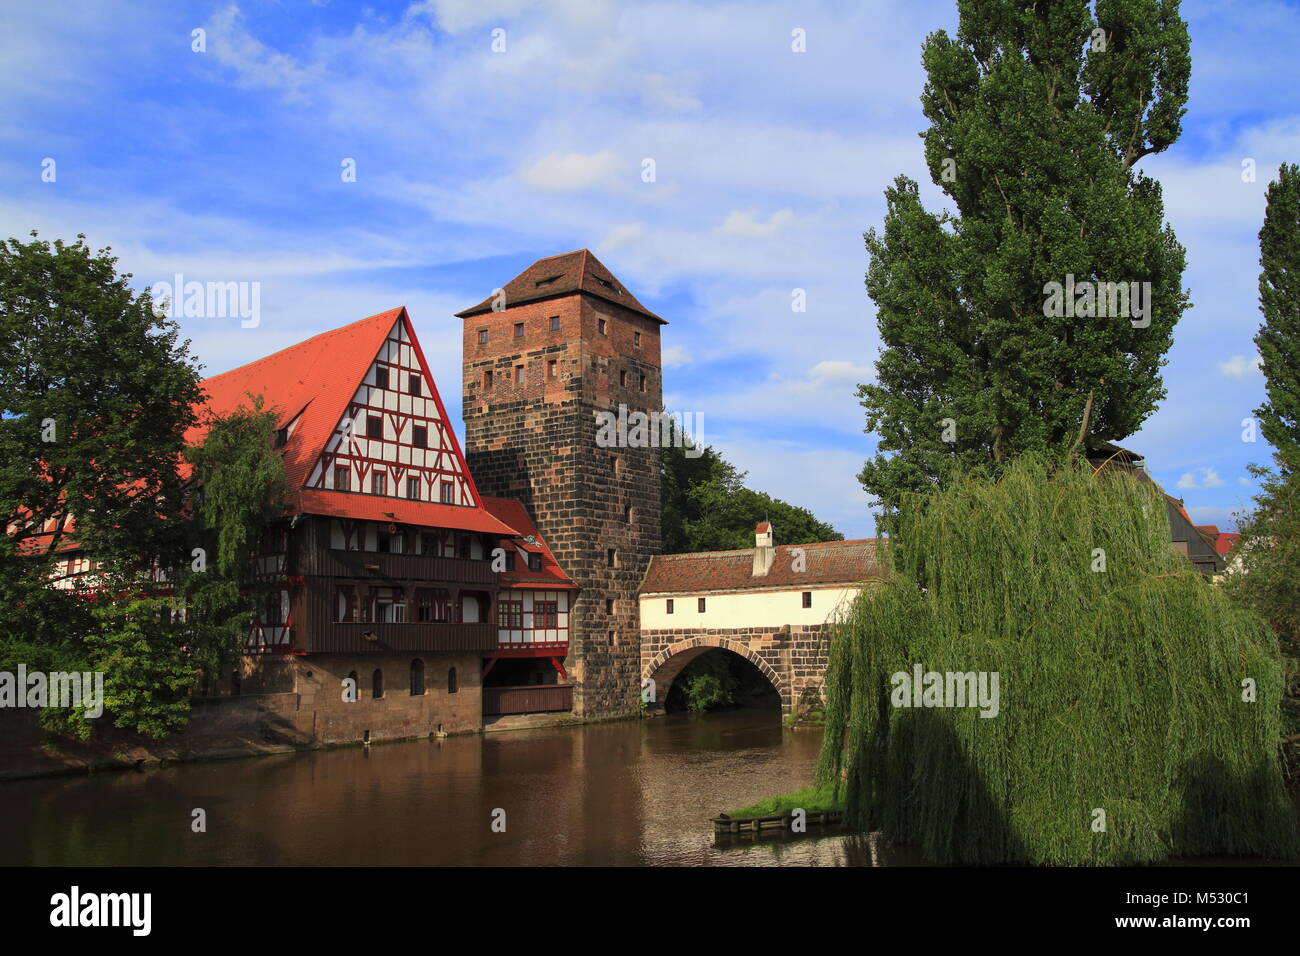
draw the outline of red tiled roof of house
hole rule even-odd
[[[581,249],[573,252],[552,256],[538,260],[502,287],[506,306],[558,297],[580,292],[617,304],[646,316],[662,324],[668,323],[647,309],[631,293],[588,249]],[[462,318],[491,311],[496,296],[491,296],[476,305],[455,314]]]
[[[503,573],[499,579],[503,587],[525,587],[576,588],[575,584],[560,568],[523,504],[516,500],[484,496],[482,500],[484,508],[495,518],[509,526],[522,538],[532,537],[536,545],[531,547],[525,542],[515,542],[526,550],[541,553],[541,569],[536,572],[530,571],[526,564],[522,566],[517,563],[514,571]]]
[[[302,513],[361,520],[366,520],[489,533],[509,537],[518,533],[518,529],[504,523],[484,509],[458,506],[393,497],[387,497],[319,489],[300,489],[293,500]]]
[[[853,584],[884,577],[877,553],[877,538],[796,545],[779,545],[771,568],[766,576],[753,577],[753,549],[662,555],[652,557],[639,592],[643,594],[733,590],[808,585]],[[807,566],[801,571],[794,570],[792,550],[803,549]]]

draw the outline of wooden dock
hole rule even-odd
[[[765,830],[790,829],[794,818],[793,812],[754,817],[731,817],[724,813],[711,819],[716,833],[728,833],[759,832]],[[805,812],[804,822],[809,826],[827,827],[842,824],[843,812],[838,810]]]

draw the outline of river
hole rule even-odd
[[[10,782],[0,786],[0,865],[527,865],[840,865],[871,860],[860,842],[837,836],[731,838],[716,844],[709,817],[761,798],[800,789],[811,781],[821,733],[783,729],[777,710],[742,710],[693,719],[686,715],[558,729],[529,730],[175,766],[156,770]],[[206,832],[193,832],[196,808],[206,815]]]

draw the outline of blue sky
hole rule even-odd
[[[879,342],[865,288],[862,232],[882,221],[884,186],[901,172],[920,180],[930,209],[944,206],[922,163],[919,46],[929,30],[956,27],[953,2],[731,3],[467,0],[417,2],[8,3],[0,14],[0,76],[6,109],[0,117],[0,231],[69,238],[83,231],[94,246],[111,245],[142,288],[181,272],[190,280],[261,282],[261,325],[245,330],[237,319],[184,319],[182,327],[211,375],[319,332],[398,305],[407,305],[450,413],[460,425],[460,321],[452,317],[540,257],[588,246],[651,309],[664,316],[665,405],[705,415],[705,439],[748,474],[750,485],[811,509],[850,537],[872,535],[875,522],[854,476],[874,447],[853,390],[872,375]],[[1300,5],[1275,1],[1184,2],[1193,42],[1193,87],[1181,141],[1143,166],[1164,184],[1167,216],[1189,255],[1185,280],[1194,304],[1178,326],[1165,375],[1169,397],[1127,446],[1145,453],[1154,476],[1201,522],[1228,525],[1254,492],[1245,464],[1268,459],[1268,445],[1243,443],[1241,422],[1264,397],[1251,340],[1257,328],[1258,239],[1265,187],[1282,161],[1300,161],[1300,108],[1295,51],[1300,42]],[[793,288],[806,289],[807,312],[791,312]],[[806,31],[806,53],[791,52],[793,29]],[[356,160],[356,182],[342,181],[343,160]],[[57,180],[42,182],[44,159],[56,160]],[[642,182],[643,159],[655,160],[655,182]],[[1244,159],[1255,161],[1256,182],[1242,182]],[[206,51],[192,51],[194,29],[206,31]],[[493,30],[504,30],[505,52],[493,52]]]

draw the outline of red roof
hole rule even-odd
[[[297,493],[298,508],[302,513],[361,520],[366,520],[482,532],[512,537],[518,533],[516,529],[502,522],[484,509],[466,507],[392,497],[386,497],[319,489],[303,489]]]
[[[522,567],[517,563],[514,571],[502,574],[500,580],[503,587],[532,588],[543,586],[550,588],[576,588],[575,584],[559,567],[557,562],[537,530],[535,525],[523,504],[516,500],[483,496],[481,500],[485,509],[497,519],[513,528],[519,537],[527,538],[531,536],[536,543],[536,547],[529,547],[527,542],[519,543],[524,549],[541,553],[541,569],[536,572],[530,571],[525,563]]]
[[[753,576],[753,549],[652,556],[639,594],[719,591],[806,585],[854,584],[883,577],[877,554],[877,539],[854,540],[777,546],[773,563],[766,576]],[[794,549],[803,549],[805,565],[802,570],[794,570]]]

